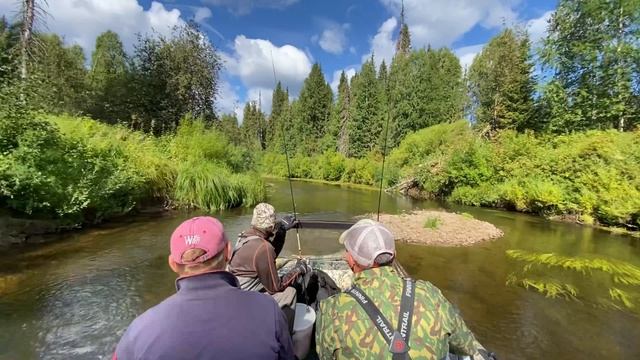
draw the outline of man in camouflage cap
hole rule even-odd
[[[458,313],[437,288],[428,282],[404,279],[391,265],[395,257],[394,235],[381,224],[372,220],[366,219],[358,222],[340,236],[340,242],[346,247],[346,259],[354,274],[353,287],[347,292],[338,294],[320,302],[316,325],[316,337],[317,351],[321,359],[445,359],[449,352],[471,356],[477,353],[474,337]],[[405,302],[405,297],[414,300]],[[413,303],[413,308],[404,305]]]
[[[304,275],[309,269],[302,263],[298,264],[289,272],[282,277],[278,276],[275,260],[283,248],[287,231],[298,224],[292,216],[286,216],[279,220],[276,219],[276,213],[274,207],[267,203],[260,203],[254,209],[251,224],[251,228],[243,232],[239,236],[227,270],[238,278],[241,289],[264,292],[271,295],[281,307],[292,325],[293,316],[296,299],[296,289],[290,286],[299,276]]]

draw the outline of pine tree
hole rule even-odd
[[[559,118],[549,119],[555,131],[568,131],[595,128],[605,128],[632,129],[640,115],[640,111],[635,100],[639,95],[640,89],[638,85],[640,50],[638,40],[640,33],[640,0],[628,0],[605,1],[597,0],[561,0],[556,11],[551,19],[542,54],[543,63],[554,71],[554,76],[545,93],[559,94],[554,87],[561,86],[566,97],[566,103],[554,103],[562,98],[557,96],[545,99],[546,104],[567,109],[574,114],[565,117],[562,112],[553,110],[548,112],[561,115],[561,119],[572,119],[575,123],[561,124]]]
[[[235,114],[223,114],[220,119],[217,123],[218,128],[232,143],[236,145],[240,145],[242,141],[242,137],[240,135],[240,130],[237,118]]]
[[[472,109],[475,121],[479,124],[488,125],[491,130],[504,129],[516,129],[520,131],[535,128],[535,124],[531,121],[533,113],[533,105],[534,79],[532,75],[533,69],[530,53],[530,44],[528,36],[525,32],[510,29],[506,29],[491,40],[478,56],[474,60],[469,70],[469,92],[472,103]]]
[[[334,145],[334,149],[345,156],[349,156],[349,130],[351,119],[351,90],[349,85],[349,81],[344,71],[342,71],[338,88],[338,96],[332,110],[331,135]]]
[[[91,91],[91,97],[89,112],[93,117],[113,123],[125,121],[128,116],[128,110],[126,104],[126,99],[129,95],[127,86],[128,82],[127,73],[127,57],[123,48],[123,45],[118,35],[111,31],[107,31],[98,36],[96,40],[96,47],[92,55],[92,60],[91,69],[88,76],[89,87]]]
[[[373,150],[377,150],[379,146],[379,140],[381,136],[383,128],[383,107],[381,95],[382,89],[376,76],[376,72],[373,57],[363,64],[361,72],[352,78],[352,86],[351,119],[349,129],[349,156],[362,157]]]
[[[289,104],[288,94],[288,90],[283,90],[281,83],[278,82],[272,96],[272,108],[267,128],[267,144],[270,149],[281,149],[282,147],[283,136],[282,132],[283,120],[283,116]]]
[[[264,114],[259,107],[257,101],[250,101],[245,104],[243,115],[243,122],[240,130],[245,143],[248,147],[257,150],[265,150],[265,134],[266,136],[265,118]]]
[[[309,76],[305,80],[299,98],[300,105],[299,110],[299,125],[298,130],[303,139],[302,147],[305,152],[310,153],[314,152],[318,147],[319,142],[327,132],[333,96],[330,86],[326,81],[322,72],[321,66],[317,63],[313,65]]]
[[[409,85],[412,81],[410,63],[408,58],[403,56],[395,56],[393,60],[390,68],[388,84],[388,110],[390,117],[390,125],[388,141],[389,147],[393,148],[398,145],[403,138],[415,127],[411,123],[413,114],[412,93]]]

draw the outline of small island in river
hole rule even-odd
[[[395,235],[397,240],[404,242],[437,246],[468,246],[502,237],[504,233],[492,224],[484,221],[478,220],[467,214],[460,214],[441,211],[422,210],[394,215],[386,214],[380,214],[380,222],[384,223]]]

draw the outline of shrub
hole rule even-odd
[[[39,217],[60,219],[75,224],[82,222],[96,222],[106,217],[127,213],[142,196],[143,177],[139,173],[117,149],[92,148],[73,138],[65,138],[54,125],[24,113],[22,116],[0,119],[1,122],[13,121],[12,126],[0,126],[0,138],[5,139],[0,164],[0,200],[3,206],[21,213]],[[11,137],[14,141],[7,141]]]

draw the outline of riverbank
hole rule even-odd
[[[385,166],[385,188],[416,198],[439,199],[469,206],[489,207],[532,214],[551,219],[561,219],[639,236],[640,224],[640,132],[590,131],[561,136],[525,134],[508,131],[498,132],[490,140],[472,129],[465,120],[457,123],[435,125],[407,136],[396,149],[392,150]],[[374,154],[358,159],[347,158],[340,154],[329,152],[305,158],[297,154],[291,159],[291,175],[297,178],[316,179],[341,183],[350,182],[376,186],[380,179],[381,158]],[[284,155],[266,153],[258,162],[262,173],[284,177],[287,173]]]
[[[264,182],[253,171],[253,164],[247,150],[232,145],[224,135],[195,119],[184,119],[175,134],[156,137],[119,126],[108,125],[90,119],[65,116],[49,116],[28,112],[17,105],[10,109],[4,106],[0,109],[0,145],[3,155],[0,159],[0,205],[20,219],[27,219],[44,223],[54,231],[99,223],[109,219],[128,214],[149,204],[170,208],[195,208],[210,211],[242,206],[251,206],[265,198]],[[41,234],[40,229],[31,234],[10,230],[17,234],[10,242]]]

